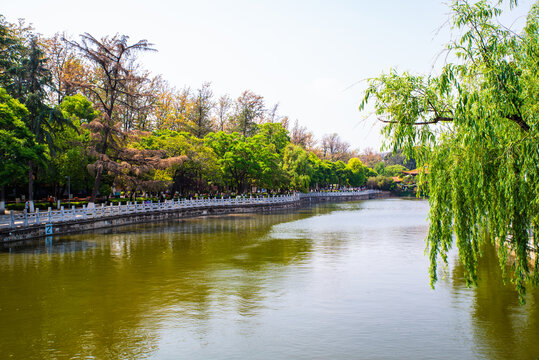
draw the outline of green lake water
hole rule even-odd
[[[520,305],[513,287],[503,284],[493,249],[485,248],[479,271],[479,288],[466,288],[461,268],[453,252],[450,257],[450,266],[442,272],[435,290],[430,289],[428,278],[428,260],[424,255],[428,203],[420,200],[387,199],[318,205],[297,210],[198,218],[117,228],[100,232],[58,237],[23,246],[5,247],[0,254],[0,359],[372,359],[539,359],[539,290],[529,290],[526,305]]]

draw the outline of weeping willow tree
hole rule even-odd
[[[437,280],[437,266],[440,261],[447,263],[447,253],[456,242],[461,263],[465,266],[467,283],[472,286],[477,280],[477,266],[482,242],[493,241],[497,247],[502,270],[510,263],[513,271],[511,277],[522,300],[528,285],[537,285],[539,258],[539,240],[537,235],[539,218],[539,1],[530,9],[522,32],[516,33],[498,24],[502,2],[484,1],[454,1],[451,6],[453,11],[452,26],[459,35],[447,46],[454,63],[447,63],[437,75],[419,76],[392,71],[371,80],[359,109],[364,110],[368,102],[374,103],[375,116],[385,124],[382,131],[386,138],[386,146],[395,150],[401,150],[418,161],[420,190],[428,194],[430,205],[427,251],[430,257],[430,279],[433,287]],[[516,6],[516,1],[510,1],[511,7]]]

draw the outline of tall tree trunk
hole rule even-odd
[[[33,164],[30,160],[29,164],[28,177],[28,194],[29,210],[30,212],[34,212],[34,174]]]
[[[99,189],[100,184],[103,171],[103,166],[99,166],[96,172],[96,176],[92,193],[89,203],[89,206],[94,206]],[[101,154],[106,154],[108,147],[108,140],[110,132],[110,129],[106,129],[104,133],[103,144],[101,151]],[[108,117],[110,120],[110,115]]]
[[[99,188],[102,175],[103,169],[102,167],[98,167],[94,184],[91,197],[89,202],[93,204],[95,204],[95,203]]]
[[[30,161],[28,164],[29,168],[28,173],[28,201],[33,201],[33,188],[34,182],[33,175],[33,163]]]

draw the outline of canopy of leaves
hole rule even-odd
[[[387,138],[387,146],[417,160],[419,169],[428,169],[428,174],[420,174],[419,184],[422,191],[428,191],[430,206],[430,225],[427,242],[431,264],[430,273],[432,285],[437,281],[437,259],[447,262],[447,253],[455,240],[458,246],[460,259],[465,268],[468,284],[475,284],[477,279],[477,264],[482,241],[493,241],[498,247],[502,269],[509,253],[514,255],[512,278],[523,300],[526,283],[536,283],[539,272],[538,256],[532,266],[531,251],[539,251],[539,241],[536,235],[539,222],[539,77],[539,5],[535,3],[528,15],[527,24],[521,34],[516,34],[498,24],[497,18],[501,12],[492,1],[483,0],[478,2],[456,1],[452,2],[453,26],[461,35],[447,47],[455,55],[458,61],[445,65],[439,76],[417,76],[393,71],[371,80],[361,107],[371,100],[375,102],[375,111],[381,121],[386,124],[383,131]]]
[[[8,95],[4,88],[0,88],[0,185],[3,186],[16,181],[23,176],[28,169],[27,165],[29,161],[41,162],[45,152],[45,148],[35,142],[35,137],[22,120],[28,113],[27,109],[17,100]]]

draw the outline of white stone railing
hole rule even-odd
[[[169,200],[162,202],[128,203],[115,205],[112,204],[108,205],[103,204],[92,207],[75,208],[73,205],[71,209],[62,206],[60,210],[49,210],[45,212],[40,212],[38,208],[35,213],[22,212],[24,213],[6,215],[0,216],[0,228],[9,228],[24,227],[41,224],[50,224],[59,222],[101,218],[128,214],[166,211],[206,207],[238,207],[258,204],[263,205],[279,204],[299,201],[299,194],[287,195],[264,197],[244,197],[213,199],[187,199]]]
[[[35,213],[29,213],[25,212],[21,213],[0,216],[0,228],[16,228],[42,224],[49,224],[70,221],[77,221],[89,219],[95,219],[128,214],[178,210],[205,207],[237,207],[253,205],[269,205],[296,202],[303,198],[318,196],[329,196],[333,197],[365,194],[377,191],[370,190],[358,192],[327,192],[272,196],[266,197],[248,197],[201,199],[187,199],[169,200],[162,202],[131,203],[131,202],[107,205],[103,204],[92,207],[83,206],[82,208],[76,208],[73,206],[69,209],[62,206],[60,210],[51,210],[51,207],[45,212],[40,212],[38,208]]]
[[[319,197],[334,197],[347,196],[362,195],[380,192],[377,190],[355,190],[353,191],[336,191],[320,192],[300,193],[300,198]]]

